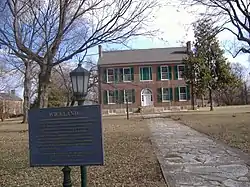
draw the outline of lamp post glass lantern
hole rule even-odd
[[[78,103],[78,105],[83,105],[85,98],[87,95],[88,87],[90,72],[85,69],[81,66],[81,63],[79,63],[77,68],[70,72],[70,76],[72,84],[73,94],[75,98],[73,99],[76,100]],[[63,170],[64,174],[64,183],[63,181],[64,187],[72,187],[72,185],[70,177],[70,168],[67,166],[65,166]],[[80,166],[81,174],[81,187],[86,187],[87,185],[87,170],[85,166]],[[73,104],[71,105],[74,105],[74,101]]]
[[[81,63],[79,63],[77,68],[71,72],[70,71],[70,76],[72,84],[73,91],[74,95],[75,96],[77,101],[80,100],[84,99],[84,98],[87,94],[88,85],[90,72],[85,69],[81,66]]]

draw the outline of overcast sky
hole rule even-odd
[[[190,13],[183,8],[179,8],[171,6],[162,7],[158,12],[157,10],[156,18],[154,22],[151,27],[156,29],[160,29],[161,33],[159,37],[148,39],[150,38],[141,37],[128,43],[130,47],[134,49],[147,48],[170,47],[176,47],[181,45],[181,42],[193,41],[194,39],[193,32],[191,24],[193,21],[197,20],[198,16]],[[250,68],[250,64],[248,61],[248,55],[243,54],[239,54],[236,58],[233,58],[232,55],[227,52],[226,51],[225,55],[230,62],[239,62],[243,64],[246,68]],[[218,35],[218,39],[219,39],[223,48],[226,46],[227,50],[230,47],[226,45],[234,41],[235,39],[231,33],[226,30]],[[109,48],[112,49],[116,48],[120,49],[123,47],[110,45],[109,47],[104,46],[104,50]],[[91,50],[90,53],[95,53],[98,51],[96,47],[95,49]],[[199,7],[199,11],[203,11],[205,10]],[[192,9],[197,12],[197,7],[196,9]]]
[[[133,49],[154,48],[169,47],[176,47],[181,46],[181,41],[186,43],[188,41],[194,41],[193,33],[191,25],[192,22],[197,19],[197,16],[189,13],[183,9],[179,9],[176,7],[171,6],[167,6],[163,7],[157,12],[155,20],[151,27],[156,29],[160,29],[162,33],[158,37],[154,38],[150,38],[140,37],[136,39],[129,42],[129,46]],[[231,54],[227,53],[226,52],[226,56],[230,62],[239,62],[245,66],[246,68],[250,69],[250,64],[248,61],[248,55],[240,54],[234,59]],[[235,40],[232,34],[228,32],[224,32],[220,34],[219,33],[218,37],[223,47],[226,42]],[[96,54],[91,56],[96,62],[98,58],[97,52],[98,54],[98,48],[96,47],[88,51],[88,54]],[[124,46],[111,45],[107,46],[103,46],[104,50],[115,49],[124,49]],[[199,8],[199,11],[203,11],[202,8]],[[20,96],[22,94],[19,92]]]

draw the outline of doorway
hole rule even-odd
[[[151,106],[153,105],[153,101],[152,92],[150,89],[146,88],[142,90],[141,93],[141,106]]]

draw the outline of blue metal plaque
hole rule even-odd
[[[35,109],[31,109],[28,114],[29,124],[29,139],[30,161],[30,166],[63,166],[65,165],[72,166],[103,165],[104,161],[102,132],[101,113],[100,105],[86,105],[84,106],[56,108]]]

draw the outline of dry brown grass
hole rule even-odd
[[[226,112],[218,112],[214,111],[214,112],[195,113],[175,115],[170,116],[174,119],[178,120],[200,132],[204,133],[218,140],[222,141],[231,146],[239,148],[246,152],[250,153],[250,112],[245,112],[237,113],[232,111]]]
[[[149,131],[145,121],[138,119],[125,120],[121,119],[104,119],[104,133],[105,155],[105,166],[92,167],[88,167],[88,186],[93,187],[97,186],[106,187],[161,187],[165,186],[165,184],[161,174],[159,165],[153,152],[153,149],[149,139]],[[0,187],[15,187],[19,186],[26,187],[51,187],[62,186],[62,175],[61,168],[57,167],[43,168],[30,168],[28,158],[28,136],[27,131],[22,131],[27,126],[13,123],[12,124],[0,125]],[[79,167],[72,167],[72,176],[73,186],[80,186],[80,178]],[[13,129],[19,130],[14,133]]]

